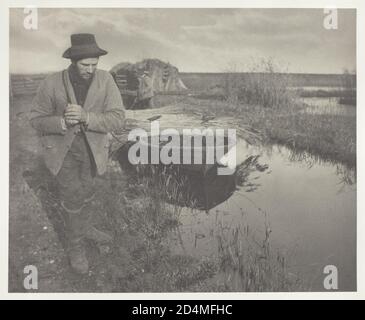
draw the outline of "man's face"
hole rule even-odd
[[[97,58],[87,58],[79,60],[76,62],[76,66],[79,74],[83,79],[88,80],[92,77],[97,67],[98,62],[99,58],[95,57]]]

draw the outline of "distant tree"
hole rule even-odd
[[[351,70],[351,71],[347,68],[343,68],[342,74],[343,76],[341,80],[342,86],[344,89],[349,90],[356,90],[356,69]]]

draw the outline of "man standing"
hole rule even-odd
[[[107,242],[112,239],[109,235],[96,229],[91,222],[94,214],[86,207],[94,195],[94,179],[97,174],[101,175],[105,173],[108,159],[109,141],[108,133],[122,128],[124,124],[124,108],[120,93],[111,75],[106,71],[97,69],[99,57],[108,53],[99,48],[93,34],[72,34],[71,39],[71,47],[64,52],[63,57],[71,60],[71,65],[65,70],[48,76],[41,85],[33,102],[30,120],[32,125],[40,134],[44,158],[47,167],[56,178],[58,189],[58,197],[67,217],[66,221],[67,251],[71,266],[77,273],[84,274],[88,272],[88,264],[82,239],[89,238],[99,242]]]
[[[138,106],[140,109],[153,108],[153,100],[154,94],[153,89],[152,80],[149,76],[149,72],[145,69],[142,74],[139,78],[139,84],[137,97],[138,101]]]

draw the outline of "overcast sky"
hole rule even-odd
[[[108,70],[116,64],[125,61],[134,62],[147,58],[157,58],[171,63],[186,72],[221,72],[229,70],[244,71],[251,71],[255,62],[262,58],[273,58],[283,71],[311,73],[341,73],[344,67],[353,70],[356,66],[356,17],[355,10],[338,10],[338,30],[326,30],[323,26],[324,12],[320,9],[38,9],[38,30],[27,31],[23,26],[24,13],[22,9],[10,9],[10,71],[16,73],[36,73],[60,70],[68,65],[69,61],[62,58],[62,54],[70,45],[70,34],[81,32],[94,33],[100,47],[108,51],[108,55],[101,57],[99,67]]]

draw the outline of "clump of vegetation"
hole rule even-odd
[[[280,291],[300,291],[304,289],[305,285],[299,276],[289,271],[288,264],[285,256],[278,251],[274,252],[270,245],[270,238],[271,230],[268,223],[265,221],[265,230],[263,236],[260,241],[248,225],[234,227],[226,231],[223,225],[219,225],[217,238],[218,244],[218,255],[220,263],[220,286],[224,291],[247,292]]]
[[[288,112],[286,115],[280,116],[269,114],[265,118],[258,118],[254,125],[265,130],[265,134],[268,140],[272,142],[281,144],[286,146],[298,153],[307,152],[323,160],[331,162],[339,162],[346,165],[351,168],[356,168],[356,121],[355,117],[327,114],[316,114]]]
[[[234,104],[243,103],[253,105],[259,105],[265,108],[276,108],[291,104],[293,96],[292,92],[288,88],[290,82],[278,65],[274,61],[271,57],[267,59],[261,59],[251,65],[248,73],[243,78],[238,72],[235,67],[231,67],[230,72],[226,74],[225,85],[225,89],[227,101]]]
[[[354,69],[351,73],[348,69],[344,69],[343,73],[342,82],[342,93],[339,100],[339,103],[342,104],[352,105],[356,106],[356,72]]]
[[[355,91],[356,93],[356,70],[350,71],[348,69],[344,69],[343,71],[343,75],[341,79],[342,87],[343,89],[348,90]]]

